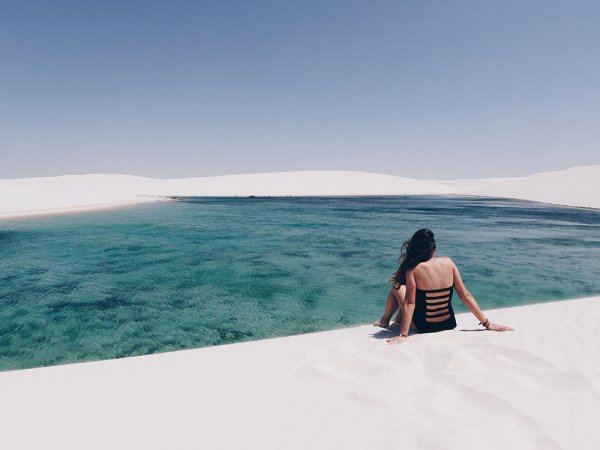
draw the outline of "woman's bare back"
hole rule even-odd
[[[454,283],[453,268],[454,266],[450,258],[446,257],[435,257],[419,264],[414,268],[413,272],[415,279],[417,288],[423,290],[429,290],[445,288],[452,286]]]

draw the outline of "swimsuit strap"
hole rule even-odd
[[[453,287],[453,285],[447,288],[439,289],[425,290],[417,288],[417,289],[426,293],[437,293],[451,290]]]

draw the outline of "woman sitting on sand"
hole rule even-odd
[[[407,339],[409,330],[412,326],[417,332],[425,333],[453,329],[457,326],[451,302],[453,292],[455,288],[461,300],[487,330],[498,331],[512,331],[512,328],[491,323],[482,312],[475,299],[465,287],[457,267],[449,257],[435,257],[436,245],[433,232],[427,229],[421,229],[416,232],[409,241],[404,242],[400,259],[400,266],[392,277],[393,286],[388,296],[384,316],[373,325],[387,328],[395,311],[399,310],[395,320],[401,324],[399,336],[389,339],[388,344],[399,344]]]

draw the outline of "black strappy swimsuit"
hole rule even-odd
[[[427,333],[453,329],[457,326],[451,302],[453,294],[453,286],[444,289],[426,290],[416,289],[415,309],[413,316],[413,321],[420,333]]]

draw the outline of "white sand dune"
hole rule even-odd
[[[523,199],[570,206],[578,206],[594,208],[600,208],[600,165],[577,167],[564,171],[535,174],[528,177],[512,179],[504,181],[491,183],[468,193],[476,195]]]
[[[98,174],[0,180],[0,218],[101,208],[155,200],[169,196],[250,196],[383,195],[417,195],[421,194],[495,196],[531,200],[573,206],[600,208],[600,165],[596,165],[517,178],[430,181],[363,172],[327,171],[288,172],[163,180],[126,175],[106,175]]]
[[[600,449],[600,341],[595,334],[600,320],[600,297],[584,299],[488,311],[490,319],[516,327],[515,333],[481,332],[473,315],[459,315],[457,330],[426,335],[412,335],[404,345],[388,346],[384,340],[392,332],[368,326],[298,336],[115,360],[0,373],[0,433],[3,449],[330,449],[402,448],[411,449]]]

